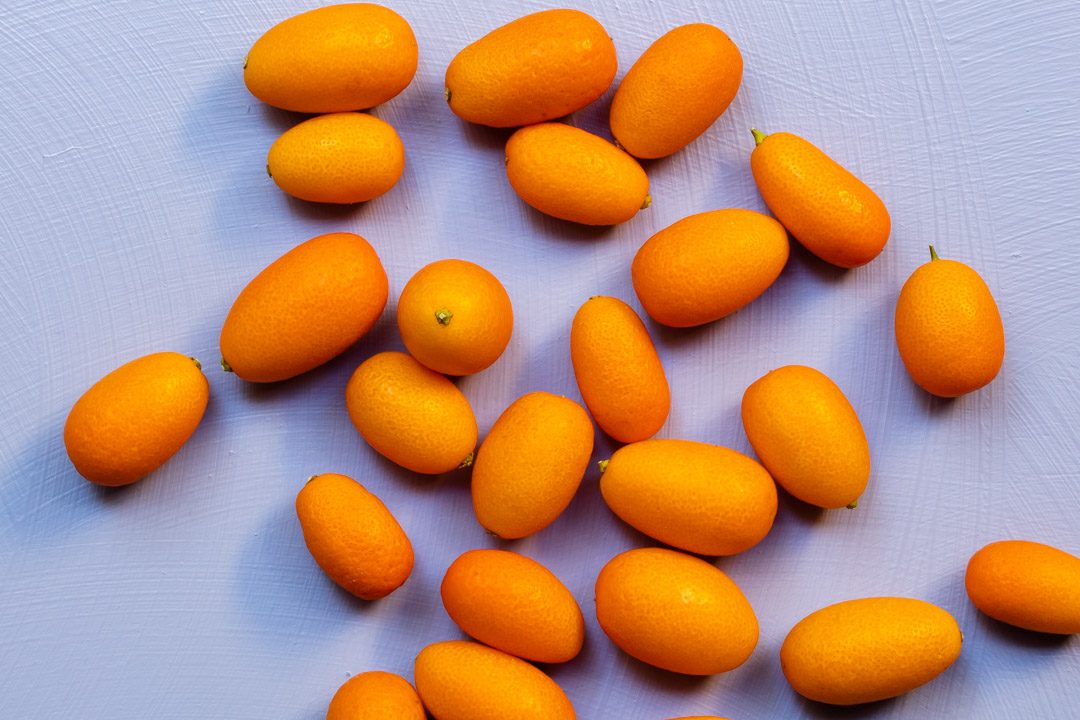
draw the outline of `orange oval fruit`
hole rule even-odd
[[[577,312],[573,320],[570,339],[571,358],[578,386],[587,407],[601,429],[614,439],[626,443],[647,439],[655,434],[666,421],[670,408],[670,391],[661,361],[644,325],[631,307],[617,298],[596,296],[586,301]]]
[[[220,337],[223,367],[245,380],[253,382],[272,382],[288,379],[317,367],[335,357],[359,340],[374,324],[381,314],[388,296],[388,279],[378,256],[366,239],[351,233],[331,233],[312,238],[289,251],[260,272],[240,293],[227,315]]]
[[[600,23],[584,12],[570,9],[553,9],[530,14],[497,28],[460,51],[449,64],[445,78],[445,96],[452,111],[466,121],[494,127],[515,127],[556,119],[580,109],[599,97],[610,86],[617,69],[616,52],[610,36]]]
[[[510,184],[522,200],[537,210],[557,218],[588,225],[613,225],[627,221],[650,203],[648,179],[644,171],[633,158],[604,139],[583,130],[560,123],[546,123],[522,128],[512,135],[506,144],[506,171]]]
[[[332,699],[325,720],[425,720],[427,716],[417,693],[405,679],[395,674],[379,671],[369,671],[354,676],[341,686]]]
[[[705,23],[693,23],[674,28],[656,40],[631,67],[617,89],[610,108],[610,126],[615,139],[631,155],[641,158],[658,158],[670,155],[687,145],[707,130],[728,107],[740,87],[743,69],[742,56],[734,42],[719,28]]]
[[[1002,365],[1005,349],[1004,329],[998,308],[986,284],[976,271],[961,262],[940,259],[931,245],[931,260],[915,270],[902,287],[895,310],[895,334],[899,353],[912,379],[927,392],[943,397],[957,397],[985,386],[995,378]]]
[[[378,453],[401,466],[419,473],[440,474],[471,463],[478,435],[477,423],[469,402],[458,388],[444,376],[425,367],[410,356],[399,352],[382,352],[369,358],[359,365],[348,382],[345,395],[349,415],[360,434]]]
[[[475,263],[457,259],[447,259],[434,262],[420,269],[405,285],[397,304],[397,323],[403,341],[410,354],[426,366],[438,372],[459,376],[479,372],[494,363],[502,354],[510,340],[513,328],[513,311],[510,299],[504,287],[493,274]]]
[[[499,650],[527,660],[546,663],[566,662],[579,655],[584,639],[584,623],[581,611],[574,597],[558,578],[540,563],[513,552],[493,549],[478,549],[464,552],[447,569],[440,590],[444,607],[451,618],[463,631],[478,640]]]
[[[879,255],[887,242],[891,229],[891,219],[883,202],[868,186],[810,142],[789,133],[777,133],[765,136],[755,129],[756,146],[751,156],[751,169],[760,192],[770,210],[795,238],[812,253],[829,263],[845,268],[852,268],[866,264]]]
[[[487,530],[505,539],[523,538],[548,526],[562,513],[574,496],[586,471],[593,447],[594,429],[586,411],[577,402],[544,392],[534,392],[518,398],[497,419],[478,450],[472,473],[472,499],[478,521]]]
[[[720,570],[701,559],[679,552],[658,548],[641,548],[624,552],[608,562],[600,572],[595,589],[597,619],[601,627],[616,646],[637,659],[663,669],[690,675],[709,675],[729,671],[741,665],[751,654],[758,641],[758,623],[752,607],[736,584]]]
[[[412,545],[397,521],[381,500],[354,480],[343,475],[329,473],[311,477],[296,497],[296,510],[307,547],[320,568],[336,583],[351,594],[366,600],[375,600],[386,596],[402,585],[410,575],[414,560]]]
[[[75,403],[69,413],[64,426],[64,441],[67,453],[76,470],[87,480],[103,486],[121,486],[136,482],[162,465],[178,451],[198,427],[208,403],[209,385],[196,359],[173,352],[159,352],[135,359],[110,372],[89,388]]]
[[[839,387],[820,371],[804,366],[791,365],[776,369],[751,384],[744,393],[741,409],[742,421],[747,436],[759,459],[775,480],[789,493],[803,501],[824,508],[854,507],[867,484],[871,468],[870,451],[864,430],[854,409]]]
[[[1066,634],[1080,633],[1080,558],[1051,546],[1031,541],[1010,540],[991,543],[974,554],[967,567],[965,582],[969,598],[979,610],[995,619],[1018,627],[1043,633]]]
[[[946,670],[959,657],[963,637],[957,622],[947,611],[927,602],[911,598],[877,597],[841,602],[818,610],[797,623],[784,640],[780,653],[782,670],[793,689],[811,700],[838,705],[849,705],[886,699],[906,693],[930,681]]]
[[[772,526],[777,508],[777,494],[774,482],[766,470],[752,459],[734,450],[704,443],[671,439],[652,439],[631,444],[618,449],[604,467],[600,480],[600,489],[606,503],[617,516],[639,531],[677,548],[702,555],[732,555],[751,548],[766,536]]]
[[[293,16],[272,27],[254,43],[244,63],[244,81],[251,93],[267,104],[287,110],[305,113],[330,113],[370,108],[394,97],[410,83],[416,71],[418,60],[417,41],[408,22],[389,8],[369,3],[348,3],[322,7]]]
[[[418,692],[427,710],[438,720],[575,720],[575,712],[567,696],[552,679],[528,662],[498,650],[468,641],[446,641],[428,645],[418,655],[415,662],[414,675]]]
[[[382,120],[364,113],[344,112],[314,117],[304,121],[283,133],[269,149],[266,171],[285,193],[306,201],[343,204],[363,202],[382,195],[394,186],[404,172],[405,160],[404,146],[394,128]]]
[[[658,232],[643,244],[635,255],[631,268],[634,289],[647,313],[657,322],[674,327],[691,327],[714,321],[733,313],[759,296],[777,279],[788,259],[789,243],[786,230],[774,219],[753,211],[741,209],[725,209],[691,215]]]

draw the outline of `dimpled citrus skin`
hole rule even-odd
[[[553,9],[527,15],[494,30],[461,50],[448,65],[445,78],[446,98],[452,111],[466,121],[496,127],[515,127],[556,119],[580,109],[599,97],[610,86],[617,69],[616,52],[611,39],[602,25],[586,13],[570,9]]]
[[[425,720],[426,714],[416,691],[404,678],[388,672],[372,671],[355,675],[342,685],[332,699],[325,720]]]
[[[415,36],[407,21],[389,8],[370,3],[350,3],[321,7],[289,18],[275,25],[256,41],[245,60],[244,80],[251,94],[273,106],[302,113],[330,113],[366,109],[386,101],[400,93],[412,80],[418,64],[418,50]]]
[[[597,619],[601,627],[616,646],[637,659],[663,669],[690,675],[709,675],[729,671],[739,666],[750,656],[758,640],[758,623],[752,607],[736,584],[721,571],[703,560],[680,552],[658,548],[639,548],[616,555],[600,572],[595,589]]]
[[[1008,540],[989,544],[974,554],[967,567],[965,582],[969,598],[980,611],[1000,621],[1022,628],[1039,632],[1061,634],[1080,634],[1080,558],[1048,545],[1030,541]]]
[[[383,352],[373,356],[359,365],[347,384],[345,395],[349,415],[360,434],[378,453],[401,466],[419,473],[436,474],[450,471],[471,462],[478,435],[477,423],[469,402],[458,388],[444,376],[425,367],[410,356],[399,352]]]
[[[308,119],[288,130],[275,141],[268,152],[267,171],[278,186],[288,194],[306,201],[343,204],[363,202],[382,195],[395,185],[403,173],[405,162],[404,146],[393,127],[378,118],[362,113],[334,113]]]
[[[513,310],[509,296],[500,281],[486,269],[474,263],[457,259],[447,259],[434,262],[420,269],[405,285],[397,303],[397,323],[403,342],[410,353],[424,365],[438,372],[458,376],[476,373],[490,366],[500,357],[510,340],[513,328]]]
[[[626,445],[615,452],[601,474],[600,489],[605,501],[615,514],[639,531],[677,548],[702,555],[734,555],[756,545],[771,529],[777,509],[777,492],[772,478],[760,464],[739,452],[715,445],[684,440],[653,439]]]
[[[869,187],[811,143],[790,133],[774,133],[759,141],[751,156],[751,169],[760,192],[769,208],[778,219],[805,248],[825,261],[844,268],[852,268],[866,264],[879,255],[888,240],[891,228],[890,216],[883,202]]]
[[[649,202],[649,181],[644,171],[633,158],[606,140],[583,130],[560,123],[546,123],[522,128],[512,135],[506,144],[506,171],[510,184],[521,199],[537,210],[560,219],[594,226],[619,224],[630,219]]]
[[[196,359],[173,352],[161,352],[140,357],[117,368],[92,385],[75,403],[69,413],[64,428],[64,442],[69,457],[78,472],[89,481],[105,486],[119,486],[134,483],[162,465],[177,452],[194,432],[202,419],[209,399],[209,385]]]
[[[855,504],[869,480],[871,462],[868,442],[856,412],[838,386],[821,372],[809,367],[793,365],[773,370],[749,386],[743,396],[741,412],[745,432],[760,461],[779,484],[800,500],[824,508],[839,508]]]
[[[577,312],[573,320],[570,339],[571,358],[578,387],[592,416],[603,431],[620,442],[629,443],[646,439],[654,435],[666,421],[670,408],[670,391],[661,361],[643,323],[631,307],[622,301],[612,297],[596,296],[586,301]]]
[[[296,497],[296,510],[307,547],[319,566],[333,581],[350,593],[365,600],[372,600],[384,597],[403,584],[411,573],[414,557],[411,543],[396,520],[380,499],[354,480],[343,475],[329,473],[311,477]]]
[[[480,641],[502,651],[527,660],[548,663],[566,662],[579,655],[584,639],[584,620],[576,600],[559,579],[540,563],[513,552],[493,549],[478,549],[465,552],[450,565],[441,584],[442,602],[447,612],[463,631]]]
[[[351,233],[331,233],[310,239],[281,256],[261,272],[242,290],[228,313],[221,332],[220,342],[223,364],[242,379],[253,382],[273,382],[287,379],[308,371],[332,359],[359,340],[374,324],[383,311],[388,295],[388,279],[378,256],[366,239]]]
[[[886,699],[906,693],[930,681],[946,670],[959,657],[963,637],[957,622],[947,611],[922,600],[892,597],[877,597],[846,601],[818,610],[797,623],[784,640],[780,653],[782,670],[793,688],[808,699],[839,705],[850,705]]]
[[[620,84],[613,98],[610,111],[611,130],[618,143],[631,155],[641,158],[660,158],[680,150],[707,130],[726,109],[736,95],[742,79],[743,61],[737,46],[721,29],[709,24],[695,23],[674,28],[656,40],[632,66]]]
[[[645,310],[657,322],[674,327],[691,327],[714,321],[733,313],[759,296],[776,280],[788,260],[789,242],[786,230],[774,219],[753,211],[741,209],[725,209],[691,215],[656,233],[640,247],[632,262],[631,271],[635,291]]]
[[[548,676],[528,662],[498,650],[468,641],[446,641],[428,645],[417,656],[414,668],[416,687],[424,704],[435,720],[574,720],[576,716],[572,705],[562,689]]]
[[[933,259],[915,270],[902,287],[895,311],[895,334],[899,353],[912,379],[927,392],[943,397],[956,397],[981,388],[993,380],[1001,368],[1005,351],[1004,329],[998,308],[986,284],[974,269],[958,261],[938,259],[934,252]]]
[[[574,401],[544,392],[534,392],[518,398],[497,419],[478,450],[472,473],[472,497],[477,519],[485,529],[505,539],[522,538],[547,527],[562,513],[574,496],[587,469],[593,447],[594,431],[592,423],[584,408]]]

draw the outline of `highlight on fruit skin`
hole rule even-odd
[[[286,131],[272,144],[267,157],[267,172],[280,189],[291,196],[310,202],[337,204],[351,204],[369,201],[384,194],[397,184],[405,169],[405,150],[396,130],[387,122],[366,113],[344,112],[317,116],[303,121]]]
[[[957,621],[944,609],[918,599],[894,597],[872,597],[839,602],[811,613],[796,624],[787,635],[780,650],[781,669],[792,688],[808,699],[836,705],[852,705],[887,699],[909,692],[931,681],[951,666],[960,655],[963,637]]]
[[[79,397],[70,410],[64,425],[63,438],[66,451],[75,469],[86,479],[98,485],[113,487],[131,484],[143,478],[167,462],[188,440],[200,424],[209,400],[209,386],[197,359],[174,352],[159,352],[137,358],[122,365],[101,378]]]
[[[894,318],[895,337],[899,354],[912,380],[929,393],[946,398],[958,397],[988,385],[1000,373],[1005,353],[1004,327],[998,307],[986,283],[974,269],[958,261],[939,258],[936,248],[930,245],[930,260],[915,270],[902,287],[897,301]]]
[[[446,70],[444,96],[451,110],[463,120],[493,127],[518,127],[557,119],[584,107],[601,96],[613,81],[617,68],[617,57],[611,37],[598,20],[583,12],[572,9],[553,9],[531,13],[493,30],[457,53]]]
[[[292,16],[271,27],[253,45],[244,62],[244,83],[254,96],[272,106],[301,113],[333,113],[367,109],[393,98],[413,80],[418,62],[418,49],[415,36],[409,24],[401,15],[386,7],[372,3],[343,3],[321,7]]]
[[[822,260],[843,268],[855,268],[870,262],[883,251],[891,231],[891,221],[888,211],[879,196],[861,180],[807,140],[790,133],[765,134],[755,128],[751,130],[756,144],[750,159],[751,169],[760,193],[769,209],[797,241]]]
[[[742,80],[743,62],[739,48],[721,29],[707,23],[691,23],[674,28],[653,42],[624,76],[613,98],[609,116],[612,133],[619,145],[634,157],[653,159],[672,155],[700,136],[722,115],[736,95]]]
[[[983,613],[996,620],[1034,632],[1068,635],[1080,633],[1080,557],[1046,544],[1022,540],[1004,540],[988,544],[971,557],[965,573],[965,587],[971,602]]]

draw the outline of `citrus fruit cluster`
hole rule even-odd
[[[599,295],[584,302],[570,324],[570,360],[585,406],[544,391],[531,392],[510,403],[480,443],[474,410],[450,377],[482,372],[500,357],[513,335],[513,304],[498,278],[474,262],[448,258],[423,267],[406,284],[397,303],[397,324],[408,353],[383,351],[360,363],[343,392],[349,416],[366,443],[389,460],[416,473],[437,474],[471,466],[472,500],[479,526],[504,539],[540,533],[562,513],[577,492],[593,452],[594,424],[623,446],[600,464],[603,501],[628,525],[670,547],[635,548],[610,559],[595,581],[595,614],[604,633],[625,653],[664,670],[691,675],[720,674],[744,664],[758,645],[758,616],[734,580],[703,558],[743,553],[767,536],[777,515],[777,484],[801,501],[823,508],[855,508],[871,476],[871,452],[859,416],[839,386],[815,368],[788,365],[763,374],[742,395],[742,423],[757,460],[724,446],[655,437],[672,407],[666,373],[644,322],[624,300]],[[700,23],[677,27],[656,40],[626,74],[611,101],[610,128],[616,143],[558,121],[601,97],[618,70],[611,36],[595,19],[574,9],[527,14],[462,48],[446,70],[445,99],[464,121],[517,130],[506,141],[506,178],[524,202],[550,216],[595,226],[625,222],[650,204],[648,176],[638,160],[674,154],[708,129],[737,94],[744,70],[740,50],[720,28]],[[812,144],[792,134],[755,131],[750,169],[772,216],[733,207],[686,216],[643,242],[630,264],[634,290],[655,322],[677,328],[713,323],[752,302],[776,281],[789,257],[789,234],[820,259],[846,269],[866,264],[882,253],[892,228],[888,210],[872,189]],[[542,564],[509,550],[477,549],[463,553],[446,570],[439,593],[447,613],[474,641],[433,642],[416,655],[414,682],[383,672],[364,672],[345,683],[329,704],[329,720],[435,717],[439,720],[576,717],[572,704],[556,682],[532,663],[565,663],[580,654],[586,633],[583,614],[570,590]],[[387,101],[411,83],[417,64],[417,41],[403,17],[377,4],[346,4],[305,12],[272,27],[253,45],[245,64],[244,81],[255,96],[276,107],[318,115],[285,132],[269,150],[268,171],[282,190],[304,200],[345,204],[370,200],[394,187],[404,167],[404,148],[392,126],[359,111]],[[381,316],[388,299],[389,280],[374,246],[354,233],[336,232],[308,239],[272,263],[242,288],[224,321],[220,341],[223,368],[252,383],[282,382],[320,366],[360,340]],[[930,681],[957,660],[963,639],[951,614],[919,598],[855,598],[812,612],[792,628],[779,652],[782,670],[795,691],[820,702],[847,705],[894,697]],[[198,362],[177,353],[154,353],[125,364],[96,383],[73,406],[63,433],[71,462],[88,481],[111,486],[133,483],[166,462],[197,429],[210,388]],[[931,260],[912,274],[897,298],[896,346],[913,380],[930,393],[949,398],[976,390],[994,379],[1003,361],[1004,335],[996,304],[978,273],[931,250]],[[388,507],[362,484],[338,473],[310,477],[296,496],[296,514],[313,561],[338,585],[364,600],[384,599],[410,578],[414,547]],[[996,619],[1043,633],[1080,633],[1080,558],[1046,545],[1013,539],[991,544],[970,559],[965,586],[974,605]]]

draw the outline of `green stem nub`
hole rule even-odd
[[[469,453],[467,457],[459,464],[458,468],[461,469],[468,468],[472,466],[474,461],[475,455],[475,451]]]
[[[852,510],[857,508],[858,506],[858,499],[856,499],[846,506],[847,509]]]
[[[610,462],[610,459],[605,459],[598,462],[598,465],[600,473],[603,474],[606,470]]]
[[[451,90],[447,87],[448,88],[444,88],[444,98],[447,103],[449,103],[451,99],[452,95]]]
[[[934,246],[931,244],[929,247],[931,258],[932,261],[940,259]]]
[[[190,361],[191,360],[198,370],[202,371],[202,366],[199,360],[193,356],[189,356]]]
[[[756,128],[751,128],[751,132],[755,140],[755,144],[756,146],[760,145],[765,139],[768,136]]]
[[[444,326],[448,325],[454,315],[449,309],[444,308],[435,312],[435,317],[438,323]]]
[[[234,372],[230,365],[226,361],[223,356],[220,361],[221,368],[226,372],[230,373]]]
[[[640,208],[642,210],[646,209],[650,207],[652,203],[652,199],[650,194],[646,194],[644,201]]]

